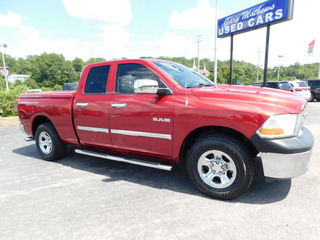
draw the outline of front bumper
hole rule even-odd
[[[310,166],[310,162],[312,149],[314,141],[313,135],[308,129],[304,128],[302,136],[280,139],[262,139],[256,134],[251,138],[252,142],[260,153],[263,169],[265,177],[277,179],[286,179],[295,177],[306,173]]]

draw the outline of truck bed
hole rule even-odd
[[[31,94],[24,94],[20,96],[19,107],[18,113],[25,130],[28,135],[33,136],[35,135],[35,126],[37,123],[37,119],[46,118],[50,119],[53,124],[58,132],[61,138],[64,142],[69,144],[78,145],[78,140],[74,130],[73,122],[72,117],[73,106],[73,102],[76,92],[74,91],[54,91],[50,92],[46,92]],[[29,125],[34,122],[33,126]]]

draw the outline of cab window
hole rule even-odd
[[[116,92],[122,94],[134,94],[134,81],[140,79],[146,79],[155,80],[159,83],[159,87],[165,87],[165,86],[159,78],[150,70],[146,67],[140,64],[131,63],[129,64],[119,64],[117,69],[116,88]]]
[[[89,73],[87,79],[84,92],[87,94],[102,94],[106,93],[107,82],[110,69],[110,65],[105,65],[107,66],[103,66],[95,67],[91,68]]]

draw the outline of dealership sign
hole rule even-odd
[[[238,34],[243,32],[252,30],[284,21],[291,20],[293,15],[293,6],[294,0],[270,0],[250,8],[244,10],[234,14],[218,20],[218,37],[226,37],[232,35]]]

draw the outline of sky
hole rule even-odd
[[[29,55],[39,55],[44,52],[63,54],[67,60],[72,60],[78,56],[85,61],[92,57],[100,57],[109,60],[125,57],[130,58],[151,57],[155,58],[160,56],[171,57],[178,57],[183,56],[190,59],[198,56],[197,36],[200,35],[199,57],[214,59],[215,8],[216,0],[89,0],[0,0],[0,43],[9,45],[4,51],[16,58],[24,58]],[[271,26],[270,37],[269,66],[287,66],[298,62],[302,64],[320,62],[320,36],[319,17],[320,1],[314,0],[295,0],[293,20]],[[266,28],[256,30],[234,36],[234,59],[244,61],[263,66],[266,37]],[[218,19],[227,16],[258,4],[265,1],[257,0],[218,0]],[[217,59],[222,60],[229,60],[230,54],[230,37],[217,39]],[[308,45],[316,38],[313,57],[307,56]]]

